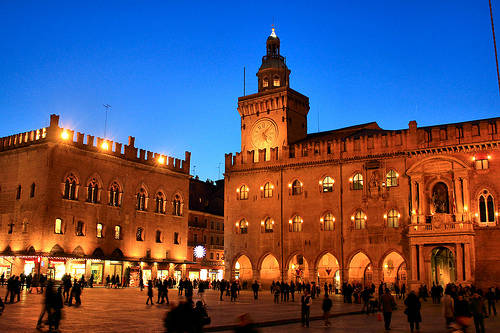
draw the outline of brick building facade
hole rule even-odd
[[[287,280],[328,281],[338,285],[344,281],[366,284],[383,282],[405,284],[413,288],[421,284],[457,282],[487,286],[500,281],[499,250],[498,202],[500,198],[499,135],[500,118],[424,127],[418,127],[416,121],[410,121],[408,128],[397,130],[384,130],[374,122],[325,132],[307,133],[308,98],[289,87],[289,70],[280,51],[280,42],[274,31],[267,40],[267,53],[258,72],[258,93],[238,98],[238,111],[241,117],[241,153],[226,154],[225,189],[225,278],[256,279],[266,283],[279,279]]]
[[[131,136],[127,146],[80,133],[75,134],[72,130],[59,127],[59,116],[51,115],[49,127],[6,137],[0,139],[0,262],[0,273],[14,274],[40,272],[57,279],[67,272],[77,276],[93,274],[98,284],[108,275],[118,275],[122,278],[127,267],[131,268],[132,283],[137,282],[141,271],[145,279],[169,275],[179,277],[185,274],[187,259],[187,206],[189,199],[189,177],[190,153],[186,151],[184,161],[136,148]]]

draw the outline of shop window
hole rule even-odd
[[[267,217],[264,222],[264,232],[267,233],[272,233],[273,231],[274,225],[274,221],[269,217]]]
[[[292,195],[300,195],[302,192],[302,183],[298,180],[297,179],[293,181],[292,186]]]
[[[117,182],[113,182],[110,187],[109,192],[109,205],[117,207],[120,206],[120,187],[118,183]]]
[[[116,225],[114,229],[115,233],[114,231],[114,239],[116,240],[120,240],[121,238],[121,226],[117,225]]]
[[[487,190],[483,190],[480,195],[479,198],[478,202],[479,206],[479,218],[480,222],[486,223],[487,222],[495,222],[496,215],[494,201],[493,197]]]
[[[144,188],[141,188],[139,192],[137,194],[137,202],[136,209],[139,211],[145,211],[146,209],[146,199],[147,193]]]
[[[289,221],[290,226],[289,230],[292,232],[301,232],[302,230],[303,219],[300,216],[296,215],[290,220]]]
[[[399,226],[400,213],[394,209],[392,209],[388,212],[387,217],[387,226],[390,228],[398,228]]]
[[[144,231],[142,227],[138,227],[140,228],[137,228],[136,235],[136,241],[143,241],[144,239]]]
[[[393,187],[398,186],[398,176],[399,176],[397,172],[393,170],[390,170],[386,175],[386,186],[389,187]]]
[[[326,231],[333,231],[334,229],[334,224],[335,220],[334,216],[330,213],[328,213],[324,215],[323,220],[323,230]]]
[[[21,192],[22,190],[21,185],[18,185],[16,193],[16,198],[18,201],[21,197]]]
[[[242,219],[239,223],[239,233],[242,234],[247,234],[248,232],[248,221],[246,219]]]
[[[78,221],[76,227],[76,236],[84,236],[84,222],[82,221]]]
[[[56,218],[55,222],[54,233],[58,234],[62,234],[63,233],[62,224],[62,219],[58,218]]]
[[[180,243],[179,234],[178,232],[174,232],[174,244],[179,245]]]
[[[248,198],[249,190],[248,186],[244,185],[243,185],[238,189],[239,195],[239,200],[247,200]]]
[[[161,231],[159,230],[157,230],[156,233],[156,243],[162,243],[161,235]]]
[[[35,195],[35,187],[36,187],[35,183],[32,183],[31,185],[30,194],[30,198],[33,198]]]
[[[333,192],[333,188],[334,180],[330,176],[326,176],[321,182],[322,188],[322,192]]]
[[[352,186],[353,190],[362,190],[363,188],[363,177],[361,173],[356,173],[352,178]]]
[[[366,228],[366,222],[367,218],[366,214],[363,211],[359,210],[350,218],[353,220],[354,225],[354,229],[360,230]]]
[[[93,179],[88,183],[87,188],[87,202],[93,203],[97,203],[98,201],[98,193],[99,187],[97,181],[94,179]]]
[[[156,196],[156,213],[164,214],[165,212],[165,197],[163,193],[162,192],[158,192]]]
[[[178,216],[182,216],[182,205],[181,198],[179,195],[175,195],[173,202],[173,215]]]
[[[264,194],[263,192],[264,198],[269,198],[273,196],[273,191],[274,187],[270,182],[266,182],[263,188]]]
[[[97,239],[98,238],[103,238],[103,224],[101,223],[97,223],[96,230]]]

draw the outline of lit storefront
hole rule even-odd
[[[50,279],[59,280],[61,280],[64,275],[65,273],[66,275],[66,260],[64,259],[51,259],[49,258],[47,274]]]
[[[91,264],[91,274],[93,275],[95,284],[102,284],[103,282],[104,260],[103,262],[99,262],[93,261]]]
[[[12,264],[11,259],[7,258],[0,258],[0,275],[1,277],[3,273],[5,279],[9,278],[11,276]]]

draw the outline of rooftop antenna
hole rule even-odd
[[[218,166],[218,179],[221,179],[220,174],[221,161],[220,163],[219,161]]]
[[[106,138],[107,122],[107,118],[108,112],[111,107],[111,105],[107,104],[103,104],[103,105],[105,108],[105,117],[104,134],[104,138]]]
[[[197,174],[196,173],[196,165],[193,165],[193,175]]]
[[[246,96],[246,69],[244,65],[243,78],[243,96]]]
[[[496,63],[497,77],[499,88],[499,95],[500,93],[500,75],[498,62],[498,58],[497,51],[495,34],[494,27],[494,23],[492,9],[491,0],[489,0],[490,17],[491,21],[492,32],[493,38],[494,50]]]

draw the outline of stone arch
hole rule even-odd
[[[61,183],[64,183],[68,177],[72,176],[75,178],[77,186],[81,184],[81,177],[79,172],[75,169],[72,169],[67,171],[63,174],[62,180],[61,178]]]
[[[93,252],[92,257],[96,258],[101,259],[105,257],[104,254],[103,250],[102,249],[98,247],[99,248],[96,248]]]
[[[84,251],[81,246],[77,246],[73,251],[72,254],[75,256],[80,257],[84,257],[85,255]]]
[[[457,278],[456,259],[455,253],[451,251],[449,247],[443,246],[435,246],[431,251],[431,281],[437,285],[441,285],[444,286],[451,282],[455,282]]]
[[[278,260],[276,256],[270,252],[265,253],[259,261],[258,267],[260,272],[260,278],[263,284],[269,284],[273,281],[281,280],[281,274],[280,265]]]
[[[368,255],[362,250],[358,250],[351,256],[349,261],[348,267],[348,271],[349,283],[356,284],[360,284],[366,286],[371,285],[373,280],[373,276],[372,261]]]
[[[234,278],[243,282],[246,281],[246,282],[250,282],[253,278],[253,266],[249,256],[245,254],[240,254],[234,258],[232,267],[234,271]]]
[[[398,251],[393,249],[387,251],[381,258],[379,265],[381,269],[382,273],[382,281],[390,285],[401,285],[402,283],[407,284],[406,277],[406,264],[407,262],[403,255]]]
[[[330,251],[323,251],[317,258],[315,263],[315,267],[318,275],[318,282],[321,286],[326,282],[327,284],[338,285],[340,281],[335,278],[340,277],[339,274],[335,275],[340,268],[339,262],[336,256]]]
[[[64,250],[59,244],[55,244],[50,251],[50,255],[59,255],[64,254]]]
[[[124,257],[123,252],[118,248],[117,248],[112,252],[111,257],[115,258],[120,259]]]
[[[307,259],[303,256],[301,252],[297,251],[289,255],[287,262],[288,280],[296,282],[306,282],[310,280],[315,278],[309,276],[309,267]]]
[[[8,245],[7,245],[4,250],[3,253],[6,254],[11,254],[12,252],[11,247]]]
[[[453,164],[454,163],[458,164],[461,168],[469,170],[470,169],[471,169],[469,165],[465,162],[457,158],[450,156],[430,156],[432,157],[425,158],[419,161],[406,170],[406,174],[410,176],[414,173],[418,171],[419,168],[423,167],[423,165],[430,163],[435,163],[441,161],[449,162]]]
[[[94,172],[90,174],[86,181],[85,186],[88,186],[89,182],[95,179],[98,184],[99,188],[102,189],[103,187],[103,183],[102,179],[98,173],[96,172]]]
[[[28,247],[26,251],[27,256],[28,255],[32,255],[36,254],[36,251],[33,245],[32,245]]]

